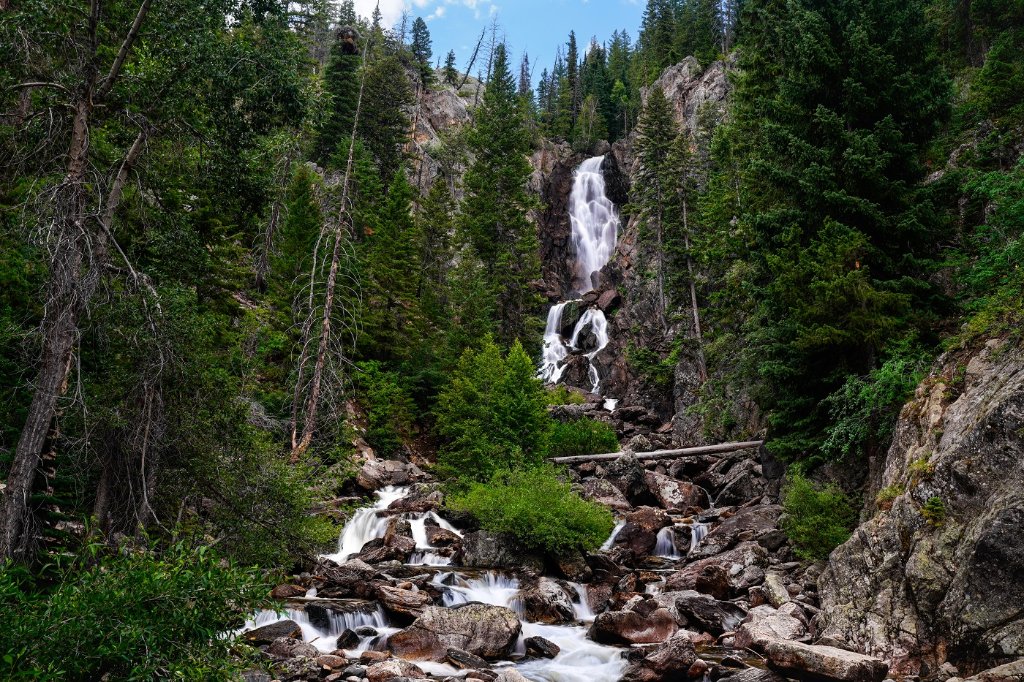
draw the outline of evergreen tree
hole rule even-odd
[[[895,342],[912,337],[928,318],[934,296],[927,279],[937,225],[917,185],[924,175],[919,156],[944,115],[948,88],[930,48],[932,37],[920,1],[852,0],[824,3],[750,0],[744,32],[743,73],[733,110],[733,151],[743,158],[738,190],[744,208],[738,226],[752,247],[747,259],[755,281],[744,286],[756,292],[748,335],[748,367],[760,387],[762,404],[771,410],[772,446],[781,456],[794,457],[813,453],[828,417],[820,401],[839,388],[849,373],[866,374]]]
[[[426,86],[433,81],[433,69],[431,65],[431,59],[433,55],[429,30],[426,23],[421,17],[417,17],[412,26],[412,39],[411,50],[418,67],[422,83]]]
[[[359,90],[359,68],[361,61],[361,56],[357,54],[349,54],[341,40],[336,40],[331,48],[329,61],[324,74],[324,89],[329,99],[328,109],[325,122],[319,132],[314,158],[318,164],[325,166],[329,164],[342,143],[347,143],[351,136]]]
[[[414,103],[414,96],[407,74],[398,57],[393,55],[381,55],[370,61],[366,69],[363,103],[358,129],[359,136],[376,161],[383,180],[390,181],[401,166],[404,156],[402,146],[408,137],[411,123],[405,110]]]
[[[528,284],[539,277],[539,247],[536,233],[525,213],[533,206],[527,190],[531,169],[526,157],[529,150],[529,138],[521,102],[517,94],[515,81],[510,71],[505,46],[500,44],[496,47],[491,76],[469,138],[469,147],[474,159],[465,176],[465,195],[462,211],[461,228],[467,240],[493,277],[491,295],[495,301],[500,338],[510,343],[517,338],[532,338],[530,319],[537,301]]]
[[[566,133],[570,135],[575,126],[582,102],[582,96],[579,69],[580,62],[575,34],[572,30],[569,35],[569,40],[567,46],[565,82],[568,106],[569,126]]]
[[[459,73],[456,67],[456,56],[454,50],[450,50],[446,57],[445,63],[443,69],[445,83],[455,86],[459,78]]]

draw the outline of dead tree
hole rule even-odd
[[[106,74],[101,76],[101,51],[99,43],[100,0],[91,0],[87,23],[88,39],[81,82],[68,106],[71,111],[71,135],[64,178],[46,194],[53,215],[47,224],[50,274],[47,290],[44,318],[41,326],[42,344],[39,366],[33,382],[34,392],[15,451],[0,509],[0,558],[25,558],[31,547],[31,522],[30,495],[61,397],[65,392],[79,336],[79,323],[97,286],[108,256],[110,225],[120,203],[128,175],[142,153],[149,131],[144,127],[125,155],[105,197],[98,216],[90,206],[91,183],[89,138],[94,108],[103,105],[117,82],[149,10],[152,0],[143,0]]]

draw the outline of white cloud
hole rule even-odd
[[[384,25],[391,26],[398,22],[404,10],[416,10],[415,14],[423,14],[427,9],[434,8],[425,18],[429,20],[438,19],[445,17],[448,6],[462,6],[472,11],[477,19],[482,18],[484,7],[489,15],[494,15],[499,8],[491,0],[379,0],[379,4]],[[378,3],[378,0],[354,0],[355,8],[358,14],[365,17],[370,17]]]

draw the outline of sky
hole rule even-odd
[[[408,10],[411,17],[422,16],[426,21],[431,34],[434,60],[443,59],[449,50],[455,49],[459,71],[464,71],[482,29],[496,17],[512,56],[513,72],[517,74],[523,51],[527,52],[534,66],[533,79],[535,84],[543,68],[551,69],[558,46],[566,44],[570,29],[575,31],[581,54],[593,36],[600,42],[607,41],[616,29],[626,29],[635,42],[645,2],[641,0],[379,0],[385,23],[397,22],[404,10]],[[367,17],[372,12],[378,0],[355,0],[356,11]]]

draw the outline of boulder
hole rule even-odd
[[[303,597],[307,592],[306,588],[299,585],[287,584],[277,585],[272,591],[271,596],[273,599],[284,600],[296,597]]]
[[[242,640],[255,646],[265,645],[270,644],[281,637],[295,638],[302,639],[301,627],[294,620],[284,620],[262,626],[246,632],[241,635]]]
[[[626,497],[629,502],[634,504],[649,494],[645,478],[645,472],[639,461],[631,454],[627,453],[610,463],[605,469],[604,478],[614,486]],[[620,415],[628,408],[619,408],[616,413]]]
[[[807,631],[803,623],[798,619],[766,605],[753,607],[735,633],[735,647],[742,649],[752,649],[757,650],[767,642],[773,640],[798,640],[803,638],[807,635]]]
[[[661,507],[669,510],[682,511],[690,509],[705,509],[711,505],[706,491],[692,483],[677,480],[665,475],[649,471],[645,475],[645,480],[648,490],[658,501]]]
[[[475,669],[485,669],[490,667],[488,663],[482,658],[466,651],[454,648],[449,648],[446,653],[445,662],[449,663],[460,670]]]
[[[397,678],[412,678],[416,679],[425,677],[424,671],[414,664],[408,661],[397,659],[389,659],[369,665],[366,669],[365,676],[369,682],[385,682]]]
[[[414,660],[443,661],[449,648],[460,649],[488,660],[505,659],[514,649],[522,626],[514,612],[507,608],[473,602],[449,608],[429,607],[408,627],[392,635],[388,641],[388,648],[395,655]]]
[[[717,636],[734,629],[746,615],[742,608],[728,602],[720,602],[710,596],[690,590],[686,591],[663,593],[655,597],[656,601],[668,609],[675,615],[680,626],[692,630],[705,631]]]
[[[576,620],[575,612],[571,597],[563,587],[553,580],[546,578],[541,578],[531,588],[519,592],[523,605],[525,618],[531,622],[538,622],[548,624],[559,624],[570,623]]]
[[[666,579],[666,590],[673,591],[694,590],[704,593],[708,593],[719,599],[727,599],[747,592],[748,588],[763,581],[768,561],[767,551],[755,542],[743,542],[727,552],[693,562],[670,576]]]
[[[622,676],[622,682],[672,682],[685,679],[691,666],[696,662],[697,658],[689,633],[681,632],[664,643],[638,661],[631,663]]]
[[[426,525],[425,528],[427,540],[432,547],[456,547],[461,544],[462,538],[456,533],[439,526]]]
[[[678,626],[672,612],[663,608],[656,608],[649,613],[641,613],[633,610],[607,611],[597,615],[589,631],[589,637],[598,643],[620,645],[647,644],[665,642],[677,632]]]
[[[763,539],[774,531],[778,531],[778,523],[783,509],[778,505],[757,505],[741,509],[733,515],[717,524],[702,540],[689,557],[695,560],[710,557],[721,553],[733,547],[741,541],[757,541],[764,546]],[[767,542],[777,548],[773,538]]]
[[[719,678],[717,682],[786,682],[786,678],[770,670],[753,667],[749,667],[742,670],[723,677]]]
[[[455,557],[456,563],[466,567],[485,568],[519,568],[531,570],[538,574],[543,573],[544,563],[542,558],[524,551],[510,537],[489,533],[483,530],[466,533],[462,540],[460,553]]]
[[[583,482],[580,491],[581,495],[585,498],[619,512],[626,512],[632,510],[632,506],[622,491],[606,479],[591,478]]]
[[[524,640],[525,649],[528,656],[532,656],[540,658],[553,659],[560,653],[560,647],[552,642],[542,637],[535,636],[529,637]]]
[[[517,670],[511,667],[505,667],[500,670],[494,680],[494,682],[531,682]]]
[[[323,585],[318,588],[318,596],[333,598],[340,598],[352,596],[372,596],[367,590],[368,583],[379,573],[376,568],[359,559],[352,559],[340,565],[323,558],[315,570],[315,574],[323,580]]]
[[[421,470],[413,464],[391,460],[372,460],[364,463],[357,474],[356,483],[359,487],[368,492],[373,492],[389,485],[406,485],[412,482],[422,480],[426,477]]]
[[[319,665],[329,668],[333,670],[341,668],[347,665],[348,663],[347,659],[341,656],[330,654],[322,654],[317,656],[316,660]]]
[[[429,606],[434,602],[428,592],[403,589],[380,584],[377,588],[377,597],[384,609],[392,614],[411,619],[421,615],[425,607]]]
[[[299,639],[283,636],[273,641],[267,648],[267,653],[277,658],[283,659],[303,657],[312,658],[317,657],[320,653],[314,646]]]
[[[759,642],[755,648],[766,656],[770,667],[785,676],[812,682],[881,682],[885,678],[889,668],[888,664],[877,658],[829,646],[813,645],[778,639],[769,639]]]
[[[968,678],[963,682],[1024,682],[1024,658],[1017,661],[986,670]],[[953,682],[952,679],[947,682]]]
[[[599,297],[597,299],[596,304],[602,311],[606,313],[621,303],[621,297],[616,289],[609,289],[600,293]]]
[[[777,608],[790,601],[790,595],[782,576],[774,571],[769,571],[766,575],[763,583],[761,587],[769,604]]]
[[[625,516],[626,522],[616,535],[612,544],[629,548],[637,556],[643,556],[651,554],[655,548],[657,541],[657,532],[663,528],[672,525],[672,520],[666,512],[660,509],[643,506]]]

